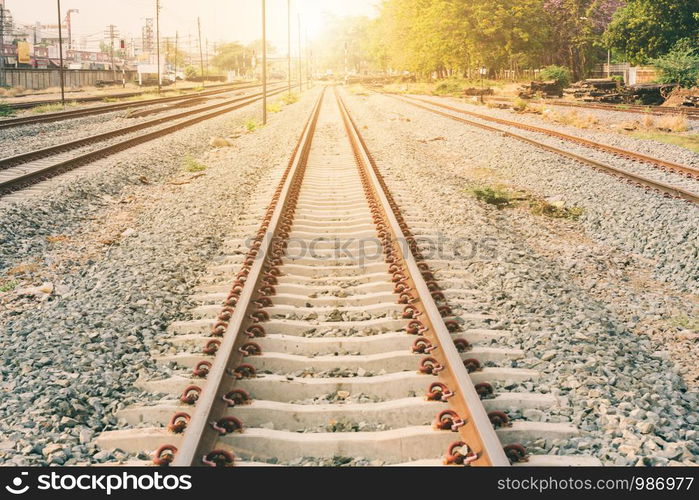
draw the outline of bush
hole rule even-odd
[[[567,87],[571,84],[572,80],[572,73],[568,68],[561,66],[551,65],[546,67],[541,70],[540,75],[541,80],[545,81],[552,80],[562,87]]]
[[[699,77],[699,53],[689,38],[685,38],[678,41],[667,54],[651,61],[660,71],[660,76],[658,82],[666,84],[678,84],[683,87],[690,88],[697,84]]]
[[[524,112],[528,110],[529,104],[528,102],[520,98],[517,98],[513,103],[512,108],[514,111],[519,112]]]
[[[185,77],[188,79],[196,77],[198,73],[196,68],[195,67],[190,65],[185,68]]]

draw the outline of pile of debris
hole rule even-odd
[[[553,79],[548,81],[533,81],[528,85],[520,86],[518,96],[523,99],[530,99],[537,96],[546,97],[563,97],[563,88],[561,84]]]
[[[478,88],[470,87],[463,90],[463,95],[468,96],[477,96],[494,95],[494,91],[491,87],[485,88]]]
[[[595,102],[615,104],[625,104],[658,105],[663,104],[677,86],[673,84],[637,84],[629,86],[624,86],[615,78],[584,79],[573,84],[569,88],[563,89],[556,81],[533,82],[529,85],[520,88],[519,97],[527,99],[537,96],[544,97],[561,97],[565,94],[586,102]],[[697,105],[692,103],[699,101],[699,96],[692,96],[687,98],[688,103],[679,105]]]
[[[699,108],[699,87],[694,87],[689,89],[681,88],[675,88],[668,96],[663,105],[669,107],[686,107]]]
[[[589,79],[580,81],[572,84],[570,88],[564,89],[564,93],[578,99],[588,102],[595,102],[593,101],[612,103],[620,103],[624,102],[624,94],[620,90],[619,80],[611,78],[603,78],[599,79]]]

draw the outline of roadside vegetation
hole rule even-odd
[[[59,103],[54,103],[41,105],[30,109],[30,112],[37,114],[49,113],[62,111],[67,108],[74,107],[78,105],[78,103],[74,101],[66,101],[65,106]]]
[[[14,114],[14,110],[13,109],[10,105],[5,102],[0,100],[0,117],[8,117],[13,115]]]

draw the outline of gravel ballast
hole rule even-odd
[[[285,166],[318,91],[313,90],[278,114],[270,114],[270,125],[246,134],[243,124],[259,114],[259,104],[230,113],[104,160],[108,168],[69,178],[48,194],[0,208],[1,266],[5,280],[15,280],[14,289],[0,294],[5,312],[0,315],[2,330],[2,396],[0,434],[0,462],[9,465],[69,464],[107,461],[111,456],[90,444],[96,433],[116,425],[115,410],[140,400],[141,393],[133,385],[138,377],[156,377],[157,369],[151,355],[161,352],[167,326],[174,321],[190,319],[190,297],[199,277],[216,254],[227,234],[228,221],[234,221],[263,182]],[[208,144],[213,136],[237,136],[229,148],[212,149]],[[206,169],[194,172],[184,171],[184,156],[190,155]]]
[[[504,342],[527,353],[513,366],[538,370],[542,377],[533,383],[505,383],[505,390],[548,392],[559,397],[560,405],[524,415],[529,420],[572,423],[582,431],[581,436],[559,442],[544,440],[527,444],[534,453],[592,454],[608,465],[647,465],[696,464],[699,457],[697,408],[699,380],[696,325],[692,321],[699,312],[697,292],[697,208],[686,203],[664,199],[567,160],[493,133],[473,129],[377,94],[366,97],[347,95],[349,107],[390,188],[410,193],[403,209],[427,216],[447,243],[462,236],[473,251],[457,258],[463,290],[474,288],[481,292],[473,307],[499,318],[490,328],[504,328],[512,333]],[[524,207],[500,209],[477,201],[467,192],[471,182],[503,182],[585,209],[579,221],[536,216]],[[449,272],[439,271],[436,279],[450,278]],[[447,297],[451,302],[459,292],[452,291]]]

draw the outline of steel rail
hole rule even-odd
[[[310,149],[325,90],[323,89],[306,124],[278,188],[269,207],[256,241],[261,244],[247,276],[246,281],[229,322],[216,356],[207,376],[206,384],[200,394],[190,421],[187,425],[181,444],[174,457],[172,466],[203,466],[202,458],[212,451],[218,438],[218,432],[212,428],[211,422],[216,422],[229,406],[221,399],[233,386],[236,380],[231,375],[230,369],[236,359],[241,357],[237,349],[244,340],[242,333],[247,324],[251,322],[250,315],[253,302],[262,281],[264,267],[280,228],[283,214],[289,203],[288,197],[293,185],[303,173]]]
[[[637,114],[651,114],[655,116],[672,115],[683,115],[692,120],[699,120],[699,108],[685,107],[675,108],[652,105],[645,106],[641,105],[624,105],[624,108],[614,107],[619,105],[610,104],[583,102],[574,102],[558,100],[553,100],[533,101],[534,103],[546,105],[570,107],[586,109],[595,109],[607,111],[632,113]],[[485,97],[485,101],[506,102],[511,102],[515,99],[501,96],[495,97]]]
[[[119,142],[42,168],[5,180],[0,180],[0,197],[40,178],[45,178],[62,172],[66,170],[90,163],[98,159],[103,158],[145,142],[152,140],[177,131],[200,122],[246,106],[260,100],[261,96],[249,97],[242,102],[225,107],[204,115],[198,116],[188,120]],[[275,95],[285,91],[286,87],[268,93],[268,95]],[[202,110],[186,112],[190,115],[200,113]]]
[[[203,112],[261,96],[261,92],[232,99],[226,101],[203,107],[195,108],[182,112],[146,121],[133,125],[67,142],[41,149],[18,154],[14,156],[5,158],[0,158],[0,170],[10,168],[30,161],[47,157],[101,141],[127,134],[198,113]]]
[[[158,89],[153,89],[149,90],[146,90],[130,92],[124,92],[116,94],[96,96],[78,97],[72,98],[67,98],[66,101],[71,102],[94,102],[109,98],[128,98],[154,92]],[[61,99],[47,99],[49,100],[33,101],[28,101],[16,103],[11,103],[10,106],[15,109],[28,109],[42,105],[53,104],[61,104]],[[227,83],[208,86],[207,88],[212,89],[232,85]],[[185,91],[195,89],[197,86],[178,89],[172,89]]]
[[[415,100],[463,114],[475,117],[482,120],[543,134],[573,142],[595,149],[600,150],[631,159],[644,162],[680,173],[699,178],[699,169],[692,167],[668,161],[590,140],[574,136],[553,130],[528,124],[524,124],[481,114],[425,99],[409,96],[402,97]]]
[[[637,174],[558,148],[512,132],[469,120],[419,104],[410,100],[395,95],[391,96],[411,105],[468,125],[511,137],[557,154],[568,157],[585,164],[591,165],[600,170],[636,183],[649,190],[654,190],[669,196],[699,204],[699,194],[659,181]]]
[[[101,114],[137,107],[143,107],[166,103],[211,96],[233,91],[242,90],[261,86],[258,84],[248,84],[240,86],[236,86],[229,88],[187,94],[183,95],[157,98],[148,100],[132,102],[110,104],[99,106],[74,110],[67,110],[35,116],[27,116],[0,120],[0,129],[8,128],[39,123],[52,122]]]
[[[458,429],[463,441],[478,457],[471,465],[509,466],[510,463],[497,436],[490,420],[477,393],[439,310],[433,298],[414,256],[404,243],[408,241],[389,202],[385,188],[380,181],[377,165],[369,155],[367,147],[356,124],[352,118],[344,102],[335,88],[335,94],[347,133],[360,166],[369,176],[374,194],[378,199],[383,212],[388,221],[397,252],[407,268],[411,287],[417,293],[418,301],[412,305],[420,304],[424,310],[421,321],[427,329],[425,333],[432,332],[440,348],[432,355],[437,358],[443,358],[449,371],[444,376],[448,386],[456,397],[449,400],[467,424]]]

